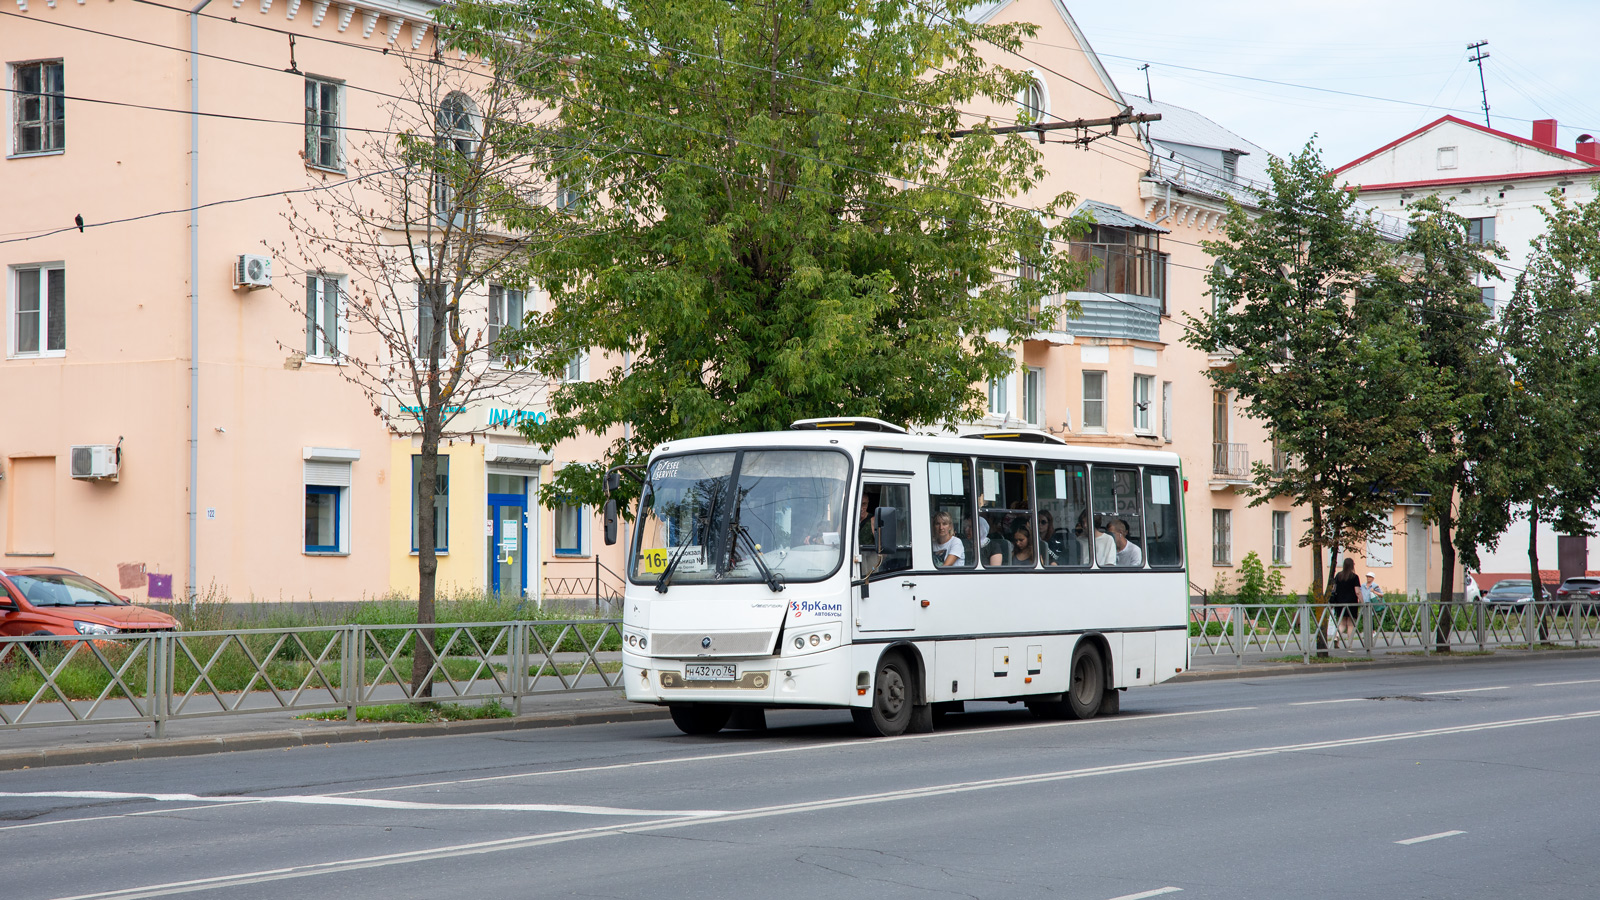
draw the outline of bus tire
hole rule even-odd
[[[858,732],[866,736],[895,736],[905,733],[912,722],[915,698],[911,676],[912,668],[900,652],[892,651],[880,657],[877,674],[873,686],[873,704],[867,708],[851,708],[852,716]]]
[[[1070,680],[1064,698],[1066,710],[1071,718],[1090,719],[1098,714],[1103,704],[1106,691],[1105,669],[1100,653],[1091,643],[1080,642],[1074,651],[1070,669]]]
[[[669,710],[674,724],[686,735],[704,735],[715,734],[724,728],[733,712],[732,707],[724,705],[669,704]]]
[[[1120,699],[1122,691],[1115,688],[1108,688],[1104,693],[1099,712],[1100,716],[1114,716],[1120,713]]]

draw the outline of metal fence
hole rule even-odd
[[[1353,619],[1337,618],[1333,606],[1307,604],[1213,605],[1190,608],[1191,656],[1234,656],[1241,662],[1246,655],[1299,655],[1306,659],[1324,650],[1431,653],[1443,647],[1459,650],[1571,645],[1575,649],[1600,640],[1600,605],[1544,601],[1502,606],[1483,602],[1412,601],[1361,603]]]
[[[0,729],[105,722],[151,722],[159,738],[168,720],[291,711],[342,710],[353,722],[360,707],[398,703],[504,700],[520,715],[523,697],[548,693],[618,689],[621,666],[612,652],[621,647],[620,619],[412,625],[358,625],[143,634],[96,640],[42,636],[0,637]]]

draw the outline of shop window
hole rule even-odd
[[[554,509],[553,552],[558,555],[574,556],[585,555],[586,520],[587,521],[585,506],[563,503]]]
[[[434,497],[435,551],[442,553],[449,551],[449,465],[450,459],[447,455],[439,454]],[[419,552],[418,537],[421,519],[417,497],[422,458],[421,454],[413,454],[412,459],[411,500],[411,552]]]

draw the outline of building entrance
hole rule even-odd
[[[527,511],[526,476],[490,474],[488,478],[487,516],[488,520],[487,583],[494,594],[504,597],[524,597],[527,585]]]

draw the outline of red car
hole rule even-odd
[[[128,633],[181,630],[179,622],[165,613],[137,606],[92,579],[67,569],[54,567],[28,567],[0,569],[0,636],[52,635],[71,636],[82,635],[107,636]]]

